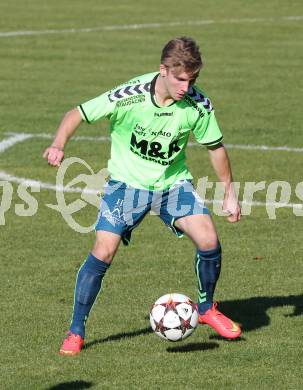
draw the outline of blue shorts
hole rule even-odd
[[[205,214],[209,214],[207,207],[205,207],[204,202],[195,191],[191,182],[187,180],[180,181],[168,189],[163,191],[153,191],[134,188],[120,181],[111,180],[104,186],[104,195],[101,200],[100,208],[95,230],[100,230],[112,232],[121,236],[122,240],[125,245],[129,244],[131,237],[131,232],[138,226],[145,216],[150,211],[159,216],[164,223],[169,228],[180,238],[183,234],[181,231],[175,227],[174,222],[178,219],[190,215]]]

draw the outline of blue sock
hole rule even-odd
[[[73,316],[70,328],[71,333],[79,334],[83,339],[85,336],[85,325],[90,311],[94,303],[101,288],[103,276],[109,267],[109,265],[91,254],[90,253],[78,272],[74,296],[74,303]]]
[[[198,249],[196,253],[195,266],[195,270],[198,280],[198,309],[200,314],[202,314],[212,307],[213,301],[213,297],[217,281],[219,277],[221,268],[221,247],[219,242],[217,247],[213,249],[204,251]]]

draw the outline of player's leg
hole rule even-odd
[[[191,182],[185,181],[168,190],[167,192],[163,193],[160,214],[161,219],[178,235],[184,233],[191,239],[197,248],[195,260],[195,269],[199,283],[199,311],[202,313],[211,308],[213,303],[213,297],[216,284],[220,274],[221,256],[221,249],[214,224],[203,201],[194,190]]]
[[[204,202],[194,190],[190,181],[184,181],[163,194],[163,198],[161,206],[160,216],[164,223],[173,230],[175,234],[179,236],[185,233],[193,242],[197,248],[195,258],[195,270],[198,280],[198,290],[199,294],[198,301],[199,323],[207,323],[215,329],[221,335],[225,337],[232,338],[238,337],[241,332],[239,327],[217,310],[213,298],[221,267],[221,248],[215,227],[208,210],[204,205]]]
[[[74,294],[74,303],[72,319],[69,331],[59,352],[64,355],[74,355],[80,352],[84,343],[85,331],[85,325],[92,307],[101,289],[103,279],[112,261],[121,241],[121,236],[112,232],[104,231],[97,231],[95,243],[91,252],[80,268],[77,276]]]
[[[111,180],[105,187],[105,194],[102,200],[98,220],[96,226],[96,239],[92,251],[80,269],[77,278],[75,292],[73,317],[68,337],[66,338],[60,351],[63,354],[73,355],[80,352],[83,345],[83,341],[85,333],[85,325],[91,309],[100,291],[103,278],[112,261],[121,241],[126,245],[129,243],[132,231],[142,220],[150,208],[151,196],[149,191],[141,190],[130,188],[124,183]]]
[[[219,278],[221,267],[221,247],[217,235],[216,230],[210,215],[206,214],[202,215],[193,215],[180,218],[175,222],[175,226],[184,233],[192,240],[196,247],[195,266],[195,271],[198,279],[199,297],[199,301],[198,305],[200,313],[204,313],[213,306],[213,298],[217,282]]]
[[[101,288],[103,278],[119,246],[125,225],[122,210],[126,186],[124,183],[111,181],[105,185],[105,193],[101,201],[100,210],[96,227],[96,239],[92,251],[80,268],[77,276],[74,294],[74,303],[73,314],[69,332],[60,350],[60,354],[73,355],[80,352],[83,345],[85,334],[85,327],[88,316],[92,307]]]
[[[240,327],[227,317],[217,310],[217,306],[213,301],[216,284],[219,278],[221,266],[221,247],[217,235],[216,230],[210,215],[205,214],[203,215],[191,215],[180,218],[175,222],[175,226],[186,234],[193,241],[197,248],[195,260],[195,270],[198,281],[198,302],[199,322],[203,324],[207,324],[214,328],[221,336],[228,338],[235,338],[240,336],[241,332]]]
[[[85,332],[85,324],[91,309],[100,291],[103,278],[111,263],[117,250],[121,240],[121,236],[107,231],[97,231],[95,243],[93,249],[79,270],[77,277],[74,296],[74,305],[73,316],[70,328],[70,331],[75,334],[79,334],[84,340]]]

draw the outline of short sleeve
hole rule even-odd
[[[192,129],[194,136],[198,143],[208,146],[214,146],[222,141],[223,137],[216,119],[215,114],[213,109],[210,113],[205,113],[205,115],[199,117],[195,124],[194,128]]]
[[[88,123],[92,123],[100,119],[105,118],[110,118],[115,108],[116,104],[109,99],[109,92],[106,92],[97,97],[90,100],[82,104],[77,107],[82,117],[82,119]]]

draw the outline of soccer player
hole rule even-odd
[[[67,112],[58,129],[53,142],[46,150],[43,155],[50,165],[59,166],[64,156],[64,147],[81,122],[93,123],[102,118],[108,118],[110,122],[111,152],[108,168],[110,173],[110,179],[105,188],[105,193],[101,201],[96,230],[96,239],[92,250],[78,272],[75,289],[73,315],[69,331],[61,346],[60,353],[64,355],[74,355],[80,352],[84,343],[86,320],[101,288],[103,278],[113,259],[121,241],[127,245],[130,240],[132,231],[150,210],[155,210],[163,222],[178,236],[185,234],[192,240],[196,248],[195,269],[198,281],[198,301],[199,323],[209,325],[221,336],[230,339],[238,338],[241,333],[240,327],[230,319],[219,311],[213,297],[221,266],[221,248],[213,221],[203,201],[195,191],[191,183],[192,177],[185,163],[186,158],[185,151],[190,132],[192,132],[197,142],[207,147],[212,165],[225,190],[223,208],[227,213],[227,218],[231,223],[240,220],[240,207],[233,188],[231,167],[227,153],[222,143],[222,137],[211,102],[195,84],[202,66],[201,54],[195,41],[187,37],[181,37],[169,41],[162,50],[159,71],[137,77]]]

